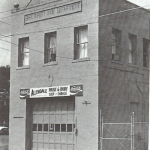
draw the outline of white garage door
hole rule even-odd
[[[74,98],[70,97],[66,97],[68,98],[62,98],[44,99],[40,99],[40,102],[39,100],[34,102],[33,109],[33,118],[32,139],[32,150],[75,150],[75,102]]]

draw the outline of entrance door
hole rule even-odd
[[[33,119],[32,138],[32,150],[75,150],[75,102],[74,97],[66,97],[68,98],[62,97],[64,98],[57,98],[41,99],[37,101],[35,99],[33,106]]]

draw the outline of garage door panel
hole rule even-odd
[[[56,112],[61,112],[61,107],[62,103],[63,102],[59,101],[54,104],[56,105],[55,108]]]
[[[55,123],[55,115],[54,114],[50,114],[49,116],[50,118],[49,122],[50,120],[50,123]]]
[[[62,144],[61,146],[62,150],[67,150],[67,145],[66,144]]]
[[[44,143],[44,150],[51,150],[49,148],[49,144],[48,143]]]
[[[74,131],[75,123],[75,104],[74,99],[70,98],[58,98],[54,99],[49,99],[41,101],[34,102],[33,109],[33,129],[32,133],[33,135],[32,146],[33,146],[32,150],[34,149],[39,150],[57,150],[55,149],[64,150],[74,150],[75,142],[75,135]]]
[[[49,142],[49,134],[44,134],[44,142]]]
[[[71,144],[67,146],[67,150],[74,150],[74,145],[71,145]]]
[[[65,112],[67,112],[67,100],[64,100],[63,103],[63,105],[61,105],[61,109],[62,113]]]
[[[43,134],[39,134],[38,132],[38,141],[41,142],[43,141]]]
[[[55,149],[55,146],[52,142],[50,145],[50,149],[54,149],[53,150]]]
[[[50,143],[54,143],[54,134],[49,134],[49,139]]]
[[[38,116],[39,115],[35,114],[33,116],[33,123],[38,123]]]
[[[38,123],[41,123],[42,125],[43,121],[44,117],[43,119],[44,115],[40,115],[42,114],[38,115]]]
[[[61,123],[66,123],[67,118],[67,114],[62,114],[61,117]]]
[[[49,112],[49,103],[46,103],[46,105],[44,105],[43,109],[44,111],[43,110],[44,114],[48,114]]]
[[[67,142],[67,138],[66,134],[63,134],[62,132],[61,137],[61,141],[62,143],[66,143]]]
[[[46,114],[45,113],[43,122],[45,123],[49,123],[49,116],[50,115]]]

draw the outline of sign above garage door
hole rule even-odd
[[[33,98],[48,97],[53,97],[68,96],[83,96],[83,85],[68,85],[66,86],[62,86],[46,87],[36,88],[24,89],[20,89],[20,98],[22,99],[29,98]]]

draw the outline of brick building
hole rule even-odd
[[[12,24],[13,22],[12,35],[11,72],[10,103],[10,125],[9,150],[95,150],[112,149],[117,150],[128,149],[147,150],[148,140],[148,112],[149,58],[150,43],[149,42],[149,11],[124,0],[32,0],[25,8],[15,5],[15,8],[12,12]]]

